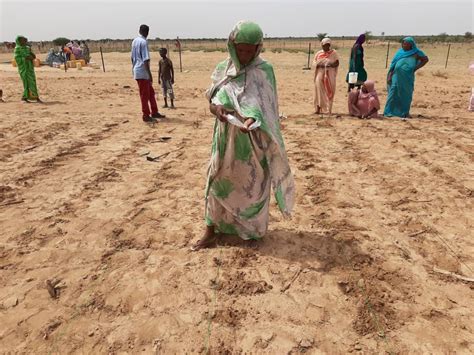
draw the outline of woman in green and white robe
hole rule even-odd
[[[241,20],[234,28],[229,37],[228,44],[229,58],[218,64],[212,75],[213,84],[207,93],[211,111],[216,117],[206,191],[206,231],[204,237],[192,248],[196,250],[213,246],[219,233],[237,235],[246,240],[262,238],[268,229],[270,197],[272,188],[279,208],[284,216],[290,216],[294,202],[294,183],[280,129],[276,84],[273,66],[259,57],[263,43],[263,32],[257,24]]]

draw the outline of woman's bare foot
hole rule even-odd
[[[191,247],[191,251],[196,251],[207,248],[212,248],[210,247],[216,246],[215,245],[217,241],[217,235],[215,232],[214,226],[207,226],[206,229],[204,236],[196,243]]]
[[[320,114],[321,112],[321,107],[318,106],[316,112],[315,110],[315,114]]]

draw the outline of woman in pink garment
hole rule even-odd
[[[351,116],[356,116],[360,118],[378,118],[378,111],[380,108],[380,104],[377,93],[375,90],[375,82],[371,80],[366,80],[360,89],[354,89],[349,93],[348,100],[348,104],[349,112]]]
[[[321,42],[322,50],[316,53],[313,63],[315,67],[314,78],[315,91],[314,94],[314,100],[315,114],[320,114],[324,112],[332,113],[332,108],[336,87],[336,79],[339,63],[339,59],[337,51],[331,48],[331,38],[324,38]]]

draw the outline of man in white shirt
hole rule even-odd
[[[153,122],[157,119],[166,117],[159,113],[155,97],[155,93],[153,87],[153,79],[150,67],[150,57],[148,47],[147,39],[149,32],[149,26],[145,25],[141,25],[139,31],[139,36],[132,41],[131,58],[134,78],[138,83],[141,102],[143,115],[143,121],[148,122]]]

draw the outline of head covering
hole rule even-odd
[[[16,44],[14,51],[14,56],[17,57],[17,56],[24,57],[28,56],[30,53],[30,49],[28,45],[22,45],[20,41],[22,40],[20,39],[25,39],[27,38],[21,35],[18,35],[16,38],[15,42]]]
[[[241,68],[241,64],[238,58],[235,47],[236,44],[247,44],[258,45],[257,50],[254,59],[259,56],[260,53],[263,46],[263,33],[259,25],[255,23],[250,21],[246,21],[242,20],[237,23],[234,27],[229,36],[227,44],[229,54],[238,74]]]
[[[18,35],[15,40],[16,45],[21,45],[20,42],[21,39],[26,39],[26,37],[21,35]]]
[[[401,41],[403,42],[407,42],[411,44],[412,45],[412,49],[407,51],[402,48],[399,49],[396,53],[392,60],[389,71],[393,70],[394,69],[397,62],[401,59],[406,58],[412,56],[416,54],[421,57],[422,57],[426,56],[424,52],[418,48],[415,41],[413,37],[406,37]]]
[[[360,34],[356,40],[354,44],[359,44],[357,45],[363,46],[361,45],[365,42],[366,38],[366,35],[364,34]]]
[[[322,46],[329,43],[330,45],[331,43],[331,39],[327,37],[325,38],[321,41],[321,44]]]
[[[375,81],[371,80],[368,80],[364,82],[364,85],[367,90],[369,93],[374,91],[375,89]]]
[[[362,52],[363,54],[364,50],[364,49],[362,45],[365,41],[366,39],[366,35],[364,34],[360,34],[362,35],[359,35],[354,44],[354,48],[357,45]]]
[[[375,89],[375,82],[371,80],[368,80],[364,82],[365,89],[366,88],[367,89],[367,93],[365,93],[361,90],[359,90],[359,94],[358,99],[361,100],[367,100],[372,98],[376,100],[372,100],[374,106],[378,109],[380,108],[380,101],[379,101],[377,93]]]

